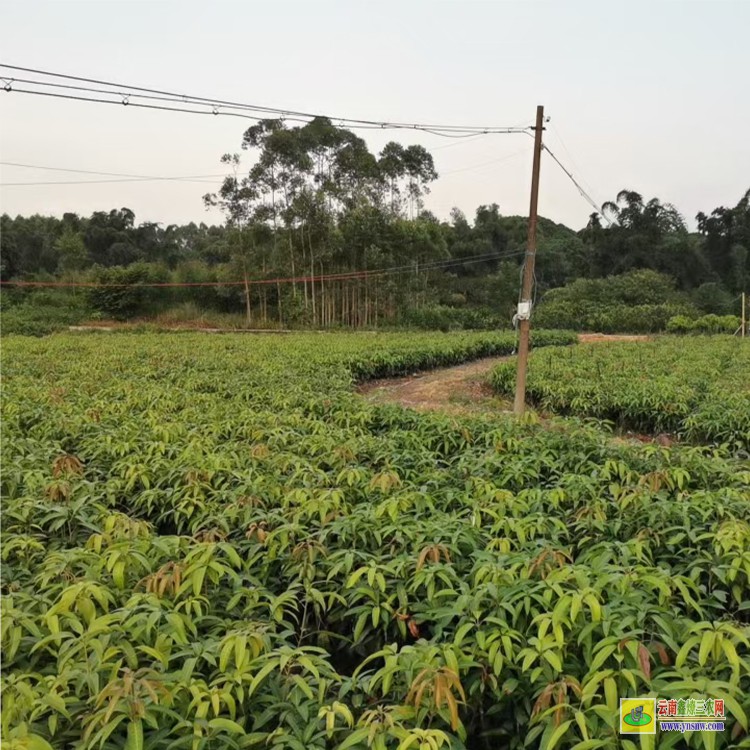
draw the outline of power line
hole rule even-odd
[[[4,90],[25,94],[50,97],[60,99],[106,104],[161,111],[211,116],[227,116],[258,121],[258,115],[244,114],[240,112],[224,111],[215,108],[211,111],[191,109],[184,107],[170,107],[126,101],[119,101],[54,93],[45,91],[36,91],[21,89],[8,89]],[[382,130],[391,129],[407,129],[453,139],[471,138],[475,135],[522,133],[526,133],[526,130],[485,130],[480,132],[472,131],[463,132],[457,131],[442,131],[419,125],[408,126],[385,123],[378,125],[359,125],[346,123],[350,128],[357,129]],[[284,118],[307,124],[308,120],[286,117]]]
[[[120,183],[158,181],[187,182],[207,184],[216,184],[215,180],[204,179],[185,177],[138,177],[134,178],[120,178],[96,180],[45,181],[35,182],[18,182],[0,183],[0,188],[9,187],[33,186],[56,185],[76,185]]]
[[[38,170],[107,176],[121,179],[23,182],[0,182],[0,187],[90,184],[96,184],[147,181],[171,181],[212,182],[216,179],[227,177],[223,174],[182,176],[161,176],[145,175],[65,168],[0,161],[0,165]],[[449,175],[482,168],[509,160],[528,151],[528,148],[520,149],[500,158],[440,173],[441,178]],[[449,144],[448,147],[461,144]],[[484,136],[480,135],[472,138],[479,138]]]
[[[469,142],[484,138],[488,134],[482,133],[477,133],[477,134],[468,136],[467,138],[461,139],[461,141],[457,143],[449,143],[441,146],[431,147],[429,151],[435,151],[447,149],[452,148],[463,145]]]
[[[266,285],[282,283],[301,283],[306,282],[358,280],[376,276],[411,273],[415,272],[415,265],[413,264],[374,270],[364,270],[320,275],[249,280],[205,282],[152,282],[119,284],[115,283],[46,281],[0,280],[0,285],[7,286],[30,287],[97,288],[155,288],[178,287],[213,287],[255,285]],[[429,261],[419,265],[419,271],[436,270],[444,270],[454,265],[460,265],[487,262],[523,255],[525,250],[490,253],[464,258]]]
[[[594,200],[584,189],[575,178],[570,171],[566,168],[549,148],[543,143],[542,148],[548,152],[553,159],[572,182],[578,190],[582,197],[594,208],[598,215],[601,215],[608,223],[611,227],[613,225],[612,221],[601,211],[601,209]]]
[[[151,175],[144,175],[128,173],[120,173],[99,171],[36,165],[4,161],[0,161],[0,165],[37,170],[96,175],[112,177],[147,179],[187,179],[210,178],[221,178],[227,176],[224,174],[217,174],[179,177],[155,177]]]
[[[565,143],[561,134],[552,121],[551,123],[551,127],[555,135],[563,149],[570,163],[575,170],[580,173],[580,169],[570,150]],[[581,183],[585,184],[586,188],[590,193],[593,192],[591,185],[585,178],[581,177],[580,179]],[[603,215],[601,208],[597,208],[597,213]],[[609,226],[612,226],[612,222],[606,217],[604,218],[609,222]],[[593,201],[599,206],[602,206],[597,201]]]
[[[464,258],[446,259],[426,262],[419,264],[418,270],[440,270],[455,265],[479,263],[519,256],[525,254],[523,250],[499,252],[487,253]],[[412,264],[371,272],[367,271],[355,273],[373,273],[378,275],[384,274],[408,272],[410,273],[415,271],[415,266],[413,262]]]
[[[88,87],[67,87],[103,93],[119,93],[124,96],[139,96],[143,94],[152,95],[144,98],[165,97],[170,100],[188,101],[234,108],[244,109],[287,117],[296,116],[310,119],[324,115],[315,113],[249,104],[213,98],[183,94],[161,90],[47,71],[0,63],[0,67],[59,79],[72,80],[118,89],[117,92],[106,92]],[[528,127],[499,128],[495,126],[470,126],[419,124],[371,120],[334,116],[328,116],[333,120],[382,127],[429,128],[438,130],[477,131],[513,130],[520,132],[529,131]],[[40,81],[29,81],[29,79],[19,79],[27,82],[60,87],[64,85]],[[131,94],[122,94],[120,90],[128,90]],[[12,85],[14,78],[7,79]]]
[[[245,114],[242,112],[224,111],[215,106],[211,111],[206,110],[190,109],[186,107],[170,107],[129,101],[128,96],[119,102],[115,100],[55,93],[47,91],[36,91],[25,89],[6,89],[6,91],[76,101],[134,107],[135,108],[209,116],[227,116],[253,120],[261,119],[258,114]],[[343,119],[341,123],[353,129],[381,130],[396,129],[413,130],[447,138],[458,139],[471,138],[477,135],[523,133],[528,131],[519,129],[488,129],[480,131],[471,130],[459,131],[441,128],[437,129],[421,125],[410,125],[387,123],[369,125],[365,124],[355,124]],[[284,116],[284,120],[290,120],[307,124],[310,121],[295,117]],[[198,106],[200,102],[186,102]]]
[[[568,148],[554,122],[550,120],[550,124],[551,128],[564,151],[567,158],[573,169],[580,173],[580,169],[570,150]],[[585,184],[586,188],[591,192],[593,192],[590,183],[581,176],[580,181]]]
[[[0,182],[0,187],[41,186],[46,185],[64,185],[118,183],[149,181],[179,181],[207,183],[214,184],[215,179],[227,177],[224,175],[164,176],[131,175],[127,174],[39,166],[0,161],[0,165],[66,172],[97,175],[109,175],[122,179],[86,180],[24,182]],[[507,161],[521,154],[529,152],[527,147],[513,152],[500,158],[452,170],[439,172],[441,178],[454,174],[482,168]]]
[[[0,63],[0,68],[16,71],[55,80],[38,80],[26,78],[4,77],[6,91],[59,98],[182,112],[194,114],[227,115],[258,119],[271,114],[284,119],[298,119],[305,122],[325,114],[251,104],[216,98],[191,95],[73,75]],[[334,116],[327,116],[331,120],[353,128],[376,129],[405,129],[418,130],[446,137],[461,138],[484,134],[515,133],[530,133],[530,127],[508,127],[397,122]],[[16,88],[12,85],[16,80],[28,85],[98,94],[111,97],[119,97],[119,101],[92,97]],[[179,106],[168,107],[131,101],[136,98],[164,102]],[[194,109],[196,106],[211,107],[210,111]],[[59,81],[78,81],[75,85]],[[82,87],[77,83],[92,84]]]
[[[464,172],[507,161],[523,153],[528,153],[529,148],[522,148],[503,157],[485,162],[440,173],[440,178],[453,174]]]
[[[0,63],[0,68],[16,71],[55,80],[44,80],[10,77],[0,77],[5,82],[4,91],[63,99],[201,115],[230,116],[256,120],[268,115],[307,123],[314,118],[326,117],[342,126],[364,129],[406,129],[424,132],[447,138],[471,139],[481,135],[522,133],[531,136],[533,129],[529,126],[500,127],[496,126],[452,125],[383,121],[325,115],[297,110],[279,108],[179,93],[20,66]],[[602,213],[599,206],[549,148],[545,144],[543,147],[573,183],[581,195],[612,226],[611,220]],[[13,83],[18,80],[28,85],[99,94],[100,98],[42,90],[15,89]],[[131,100],[136,98],[170,103],[176,107]],[[60,83],[60,81],[76,81],[77,83]],[[196,107],[210,107],[210,109],[196,109]],[[91,84],[82,87],[78,83]]]
[[[18,93],[78,101],[126,106],[137,108],[202,115],[215,116],[220,115],[238,117],[246,119],[258,120],[257,116],[235,112],[205,111],[190,109],[183,107],[170,107],[125,101],[118,101],[70,95],[66,94],[57,94],[52,92],[27,90],[21,89],[12,89],[12,93]]]

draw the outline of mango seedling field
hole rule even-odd
[[[611,421],[620,427],[649,433],[668,432],[688,441],[717,444],[726,443],[745,452],[750,448],[750,342],[729,336],[704,336],[700,337],[662,337],[654,341],[613,343],[605,346],[591,344],[564,351],[538,351],[532,357],[528,380],[528,395],[539,408],[558,413],[593,417]],[[492,382],[499,393],[513,393],[515,381],[515,365],[500,364],[493,373]]]
[[[750,468],[723,447],[628,445],[586,422],[517,420],[495,414],[458,418],[368,403],[351,391],[353,381],[511,351],[511,335],[465,334],[315,334],[259,337],[188,334],[89,334],[3,341],[2,535],[2,726],[4,747],[13,748],[360,750],[656,748],[747,747],[750,698]],[[618,699],[646,695],[668,697],[713,696],[725,700],[727,730],[706,740],[700,733],[644,736],[637,745],[618,735]],[[535,333],[535,344],[570,342],[566,335]]]

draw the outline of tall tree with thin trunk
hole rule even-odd
[[[237,154],[225,154],[221,159],[222,163],[231,167],[233,174],[226,177],[218,193],[210,193],[205,195],[203,199],[206,207],[219,207],[225,215],[229,227],[235,229],[237,233],[234,256],[243,272],[246,319],[248,326],[252,324],[252,309],[248,265],[252,262],[245,236],[248,223],[252,213],[252,202],[257,195],[251,184],[245,179],[240,179],[238,175],[241,157]]]

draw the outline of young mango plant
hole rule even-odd
[[[709,393],[712,355],[668,349],[670,358],[635,353],[637,366],[605,351],[533,353],[529,384],[552,407],[665,428],[673,423],[691,441],[708,434],[712,446],[641,444],[616,439],[596,421],[581,419],[512,420],[495,414],[452,417],[369,403],[351,391],[354,381],[514,350],[513,333],[288,335],[282,339],[184,334],[10,338],[2,353],[12,375],[4,384],[2,569],[3,743],[15,748],[202,750],[269,748],[273,750],[550,750],[637,749],[618,734],[619,699],[644,695],[725,699],[726,730],[707,741],[696,733],[657,734],[653,747],[721,750],[747,743],[750,684],[749,474],[735,435],[742,434],[745,379],[727,375],[725,391]],[[605,384],[584,391],[580,381],[592,366]],[[567,342],[537,331],[535,346]],[[741,352],[723,362],[727,374],[746,356]]]

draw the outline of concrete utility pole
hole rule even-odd
[[[746,295],[743,290],[741,300],[741,338],[745,338],[747,325],[746,322]]]
[[[523,414],[525,409],[526,377],[529,346],[530,321],[532,302],[532,292],[536,246],[538,197],[544,114],[543,105],[538,105],[536,113],[536,117],[531,194],[527,244],[524,267],[521,297],[518,307],[517,317],[519,321],[519,343],[515,397],[514,402],[514,413],[519,416]]]

